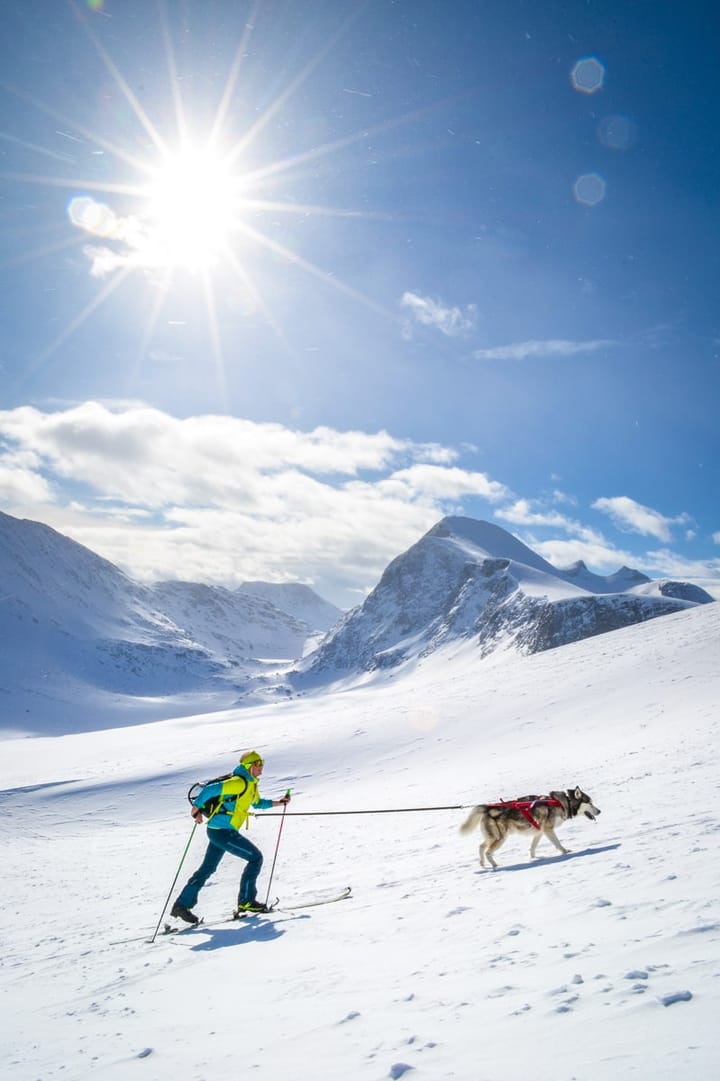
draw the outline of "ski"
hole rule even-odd
[[[176,926],[166,922],[162,924],[162,929],[158,930],[154,937],[149,938],[145,935],[126,938],[109,942],[110,946],[122,945],[137,942],[145,942],[150,945],[157,939],[168,936],[187,933],[209,925],[205,923],[204,919],[200,918],[196,924],[184,924]]]
[[[173,935],[184,934],[200,929],[209,929],[216,926],[237,923],[251,916],[266,915],[270,914],[278,908],[279,899],[277,899],[268,907],[267,912],[256,912],[242,911],[229,917],[206,921],[202,916],[195,924],[183,924],[176,926],[167,922],[163,923],[162,929],[157,932],[155,939],[138,936],[109,942],[111,946],[144,941],[148,944],[152,944],[157,939]]]
[[[280,911],[294,911],[299,909],[318,906],[338,902],[351,896],[352,888],[348,886],[339,892],[330,896],[322,897],[316,897],[311,899],[305,900],[300,899],[296,902],[289,902],[277,905]]]
[[[174,926],[168,923],[164,923],[162,930],[159,931],[156,937],[185,933],[195,930],[204,925],[204,921],[201,917],[197,923],[178,926]]]
[[[350,897],[351,893],[351,887],[347,887],[329,896],[317,896],[304,900],[300,897],[297,901],[281,904],[280,899],[276,899],[268,908],[266,913],[240,912],[236,915],[222,919],[206,921],[201,917],[197,923],[178,926],[165,922],[162,928],[155,937],[157,939],[191,932],[239,922],[249,917],[255,916],[270,915],[274,912],[292,912],[299,909],[314,907],[337,902]],[[142,936],[113,941],[108,944],[112,946],[144,941],[150,945],[154,940]]]
[[[277,899],[264,911],[257,912],[241,910],[236,910],[232,916],[215,920],[206,921],[202,918],[195,924],[176,926],[167,923],[163,924],[163,930],[156,936],[186,933],[202,927],[209,928],[234,923],[238,923],[247,918],[257,916],[269,915],[278,908],[279,899]]]

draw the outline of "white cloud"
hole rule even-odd
[[[715,579],[716,583],[720,580],[720,559],[705,561],[689,559],[671,550],[664,549],[646,551],[642,565],[650,572],[666,577],[697,579],[710,578]]]
[[[120,217],[110,207],[88,196],[81,196],[72,199],[68,207],[68,217],[73,225],[92,236],[116,242],[118,247],[87,245],[83,250],[90,263],[90,273],[96,277],[103,277],[121,268],[149,268],[162,265],[159,251],[153,251],[153,246],[142,222],[133,216]]]
[[[432,502],[459,499],[465,496],[478,496],[492,503],[508,498],[511,493],[505,486],[492,480],[484,473],[469,471],[457,467],[445,468],[430,464],[419,464],[402,470],[396,471],[377,485],[379,491],[384,494],[396,496],[411,500],[428,500]]]
[[[718,532],[713,533],[712,538],[714,543],[720,544],[720,531]]]
[[[616,572],[622,565],[638,567],[641,563],[637,557],[626,551],[619,549],[607,541],[600,535],[588,530],[585,535],[564,540],[555,539],[543,541],[524,539],[530,546],[554,566],[561,569],[569,566],[581,560],[597,573],[606,574]]]
[[[309,432],[295,431],[276,424],[259,424],[227,416],[199,416],[181,420],[142,405],[112,409],[94,401],[76,407],[47,414],[28,406],[0,414],[0,432],[23,447],[33,448],[49,467],[60,476],[75,479],[115,499],[157,507],[186,502],[203,504],[238,499],[259,498],[274,477],[295,469],[321,476],[353,477],[364,471],[385,471],[405,460],[451,461],[456,455],[451,449],[435,444],[419,444],[397,439],[384,432],[369,433],[318,428]]]
[[[518,499],[510,505],[495,512],[495,517],[513,525],[536,526],[544,526],[560,528],[566,531],[571,531],[577,528],[577,523],[572,522],[564,515],[554,510],[542,509],[534,509],[533,501],[525,499]]]
[[[598,573],[605,574],[613,572],[623,565],[638,565],[638,557],[618,548],[610,542],[598,531],[545,505],[542,500],[516,499],[512,504],[494,512],[494,517],[504,521],[515,527],[528,527],[530,532],[517,533],[526,544],[553,565],[559,568],[567,567],[581,560]],[[538,537],[533,531],[533,527],[561,531],[569,536],[565,539],[553,537],[549,539]],[[575,504],[576,500],[562,492],[553,491],[552,502],[566,504]]]
[[[618,528],[647,536],[651,536],[661,541],[667,542],[672,538],[671,526],[676,525],[687,525],[690,521],[689,516],[685,514],[670,518],[653,509],[640,504],[628,497],[601,498],[595,501],[591,506],[610,517]]]
[[[626,563],[652,573],[718,577],[716,565],[685,564],[670,551],[636,556],[614,547],[600,534],[561,512],[572,499],[557,490],[544,500],[518,499],[508,488],[485,473],[462,467],[457,448],[398,439],[386,432],[339,431],[325,427],[307,432],[225,416],[197,416],[180,420],[136,401],[57,406],[52,412],[26,407],[0,412],[0,499],[6,513],[42,521],[95,551],[139,579],[177,578],[231,584],[250,578],[305,581],[331,600],[349,606],[375,585],[387,563],[445,515],[469,513],[481,518],[483,503],[514,532],[523,528],[522,540],[558,567],[580,559],[604,574]],[[628,499],[598,501],[599,505],[647,535],[657,536],[687,516],[669,520]],[[564,534],[567,539],[536,539],[533,529]]]
[[[423,297],[411,292],[405,292],[400,301],[401,306],[408,309],[416,321],[422,325],[433,327],[449,337],[455,337],[468,333],[475,326],[476,306],[471,304],[463,309],[457,306],[449,306],[439,300],[428,297]]]
[[[140,267],[145,265],[140,257],[126,251],[117,251],[105,246],[85,245],[82,250],[90,265],[90,275],[97,278],[103,278],[121,269]]]
[[[3,505],[10,513],[41,520],[116,563],[134,577],[148,579],[171,577],[230,583],[249,578],[306,581],[337,603],[355,603],[356,593],[372,587],[389,561],[467,496],[494,503],[510,494],[484,473],[459,468],[454,448],[397,439],[384,432],[337,431],[326,427],[306,432],[224,416],[200,416],[180,420],[136,402],[110,405],[90,402],[51,412],[25,407],[0,413],[0,439],[13,448],[0,461],[15,484]]]
[[[594,573],[607,575],[625,566],[632,567],[652,578],[680,578],[695,582],[716,598],[720,600],[720,560],[692,560],[666,549],[639,553],[618,547],[606,539],[602,533],[571,519],[552,521],[552,516],[532,511],[532,501],[518,500],[510,507],[493,513],[495,517],[520,525],[560,528],[572,535],[565,539],[542,539],[532,532],[514,530],[521,540],[555,567],[562,569],[582,560]]]
[[[572,495],[564,492],[558,489],[555,489],[552,494],[553,503],[564,504],[577,505],[577,499]]]
[[[555,356],[568,356],[595,351],[617,345],[614,341],[605,339],[585,341],[574,341],[562,339],[553,339],[549,340],[532,340],[474,351],[473,356],[477,359],[502,360],[517,360]]]
[[[0,503],[5,507],[16,503],[41,502],[49,502],[53,499],[50,486],[40,474],[9,456],[5,458],[0,457]]]

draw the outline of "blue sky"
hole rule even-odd
[[[717,419],[720,382],[718,306],[718,35],[703,4],[638,3],[424,2],[182,2],[42,0],[7,8],[0,50],[0,290],[4,334],[0,356],[0,504],[11,514],[45,521],[142,578],[184,577],[232,584],[247,578],[304,580],[344,607],[358,601],[391,559],[447,512],[494,520],[560,566],[580,558],[601,574],[628,562],[651,575],[720,580]]]

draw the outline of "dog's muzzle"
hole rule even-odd
[[[586,817],[594,822],[596,819],[596,815],[599,815],[601,813],[600,809],[594,808],[594,813],[589,812],[591,811],[585,810],[583,812]]]

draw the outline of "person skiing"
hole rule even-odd
[[[257,900],[257,881],[264,859],[259,848],[239,832],[246,821],[252,807],[264,810],[289,803],[289,792],[278,800],[262,799],[258,789],[258,780],[263,770],[263,758],[254,750],[243,754],[238,765],[228,779],[207,784],[194,800],[191,813],[197,823],[208,817],[207,832],[209,842],[203,861],[187,882],[175,901],[170,915],[191,924],[199,923],[198,917],[191,911],[197,903],[199,892],[217,868],[225,853],[229,852],[247,861],[240,880],[236,915],[243,911],[253,913],[268,911],[267,905]]]

